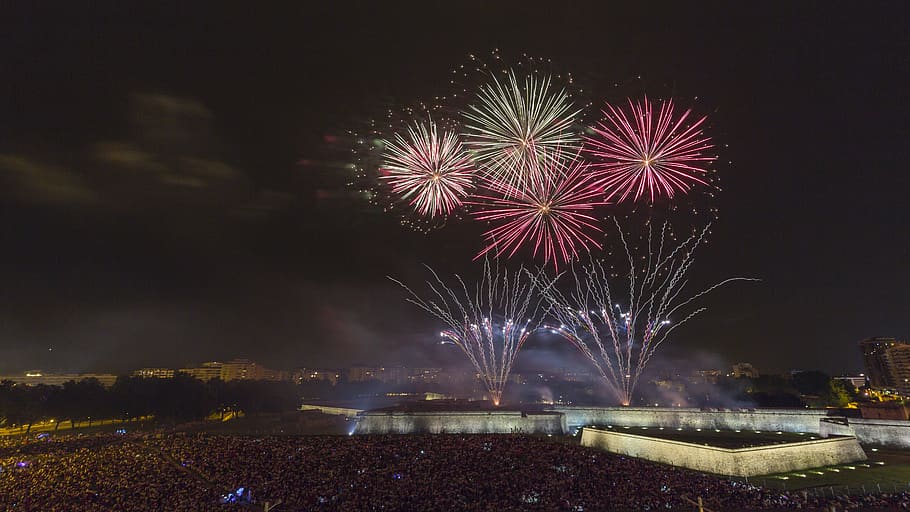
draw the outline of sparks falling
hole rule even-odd
[[[406,137],[396,133],[393,140],[384,142],[386,148],[380,178],[388,182],[394,193],[404,200],[419,214],[428,217],[446,216],[461,205],[463,200],[473,187],[474,164],[453,131],[440,131],[432,120],[408,127]]]
[[[523,344],[539,325],[542,318],[542,298],[536,287],[542,280],[542,274],[532,274],[523,268],[513,273],[494,265],[485,258],[481,280],[470,290],[460,276],[455,276],[456,285],[449,287],[431,268],[432,279],[426,282],[431,292],[429,299],[424,299],[398,280],[390,278],[409,292],[410,296],[407,300],[441,320],[448,328],[440,332],[441,342],[455,345],[467,356],[487,390],[494,405],[499,405],[514,361]]]
[[[545,297],[555,323],[545,328],[569,341],[593,363],[602,378],[622,405],[629,405],[636,385],[648,362],[660,345],[668,340],[674,330],[704,311],[705,307],[691,307],[694,301],[717,288],[734,281],[754,281],[748,278],[728,278],[691,295],[686,293],[687,273],[694,260],[694,251],[704,240],[710,225],[675,246],[667,245],[668,226],[664,223],[656,241],[650,226],[646,246],[647,254],[633,254],[617,221],[616,225],[628,260],[627,291],[624,297],[614,297],[611,275],[602,262],[594,262],[573,273],[572,291],[567,297],[555,287],[560,276],[538,285]]]
[[[493,180],[487,180],[486,186],[493,194],[480,193],[471,204],[479,207],[472,215],[478,220],[491,222],[494,226],[483,234],[487,244],[477,257],[490,253],[511,258],[521,247],[530,247],[533,255],[556,267],[577,258],[581,252],[588,252],[593,248],[602,248],[596,237],[602,233],[598,219],[593,216],[595,206],[602,204],[600,188],[596,187],[587,164],[577,157],[565,162],[558,155],[540,160],[533,158],[527,163],[535,169],[527,173],[531,178],[520,187]]]
[[[641,102],[628,101],[628,110],[608,104],[603,111],[604,119],[591,128],[593,135],[585,137],[587,153],[595,159],[594,168],[603,175],[601,184],[610,200],[618,195],[618,201],[646,199],[653,203],[657,197],[671,198],[678,193],[687,193],[694,185],[708,185],[706,166],[717,158],[706,154],[713,146],[709,137],[703,134],[702,126],[707,118],[690,119],[691,109],[675,116],[672,99],[662,102],[656,116],[653,105],[646,96]]]
[[[513,71],[509,71],[504,81],[494,75],[491,82],[481,87],[477,94],[476,103],[469,106],[463,114],[466,121],[466,138],[469,149],[473,150],[481,171],[489,178],[516,187],[528,180],[528,172],[536,169],[528,163],[532,160],[542,161],[553,156],[558,148],[576,148],[580,143],[580,138],[570,130],[581,109],[575,108],[566,89],[555,89],[549,76],[541,77],[530,73],[522,82]]]

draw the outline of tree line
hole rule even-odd
[[[105,388],[96,378],[65,382],[62,386],[38,385],[34,386],[18,385],[10,381],[0,381],[0,427],[25,426],[28,432],[33,424],[53,419],[59,424],[68,421],[72,424],[101,419],[117,419],[127,421],[149,416],[164,420],[187,421],[203,419],[214,413],[242,412],[248,415],[293,410],[299,405],[299,391],[293,383],[261,381],[223,381],[216,379],[205,382],[184,374],[178,374],[172,378],[164,379],[120,376],[110,388]]]

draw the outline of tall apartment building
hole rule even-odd
[[[886,353],[893,377],[895,390],[903,396],[910,397],[910,344],[906,343],[899,343],[889,348]]]
[[[875,389],[894,390],[905,396],[910,396],[910,344],[904,341],[899,341],[894,338],[884,337],[875,337],[861,341],[859,345],[862,351],[867,375],[869,379],[870,386]]]

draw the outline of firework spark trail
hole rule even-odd
[[[629,100],[627,110],[608,104],[603,114],[606,118],[591,128],[594,135],[585,137],[587,153],[597,160],[593,167],[603,175],[602,184],[609,200],[618,194],[620,202],[632,197],[635,202],[646,195],[652,203],[658,195],[671,198],[677,193],[686,193],[697,184],[706,185],[707,164],[717,159],[704,153],[714,147],[701,128],[707,117],[703,117],[687,124],[691,110],[687,110],[676,118],[672,100],[663,101],[655,119],[653,104],[646,97],[639,103]]]
[[[430,299],[422,298],[410,288],[394,278],[389,278],[404,288],[411,295],[407,300],[431,314],[446,324],[448,328],[440,333],[444,343],[452,343],[462,350],[478,373],[494,404],[498,406],[515,359],[523,344],[541,323],[543,314],[543,299],[536,286],[543,282],[542,273],[533,274],[523,268],[513,273],[494,265],[485,258],[481,278],[472,291],[459,275],[454,277],[458,284],[453,287],[447,286],[435,271],[428,267],[433,279],[426,281],[431,292]]]
[[[650,358],[674,330],[707,309],[701,306],[686,313],[685,307],[717,288],[734,281],[756,281],[749,278],[728,278],[691,295],[684,294],[688,281],[686,275],[694,260],[694,251],[704,240],[711,224],[674,247],[666,247],[668,225],[664,224],[656,243],[649,223],[647,254],[642,259],[633,254],[618,222],[614,218],[629,264],[627,305],[623,306],[612,294],[610,274],[601,261],[583,267],[582,276],[573,269],[574,289],[568,297],[555,286],[561,275],[538,285],[550,307],[549,311],[558,324],[545,327],[569,341],[592,362],[608,386],[623,405],[630,405],[635,387]],[[681,319],[671,323],[671,318],[679,315]],[[636,260],[645,262],[639,269]]]
[[[381,170],[384,174],[379,178],[388,182],[393,192],[408,202],[419,214],[427,217],[446,216],[461,205],[463,200],[473,187],[474,164],[454,132],[438,130],[437,125],[431,119],[427,122],[409,126],[407,137],[396,133],[392,141],[385,141],[386,152]]]
[[[492,252],[497,256],[505,255],[510,258],[523,246],[533,246],[533,257],[542,256],[545,263],[552,263],[555,268],[578,257],[580,251],[589,252],[592,247],[601,248],[600,244],[592,235],[602,234],[598,219],[591,215],[595,207],[603,204],[601,190],[596,186],[587,164],[577,157],[568,162],[558,156],[541,160],[530,158],[529,165],[539,169],[528,173],[533,177],[518,188],[495,180],[486,180],[486,188],[496,195],[480,193],[468,203],[480,207],[473,214],[476,219],[491,222],[495,225],[483,234],[488,245],[476,257]]]
[[[480,87],[477,96],[477,103],[470,105],[463,114],[466,120],[466,138],[468,147],[473,150],[482,172],[492,179],[517,188],[526,180],[528,171],[536,169],[528,163],[531,158],[540,161],[555,157],[557,148],[577,148],[582,140],[570,129],[581,110],[574,107],[567,91],[552,86],[550,76],[540,77],[530,73],[522,83],[513,71],[509,71],[505,82],[493,75],[492,82]]]

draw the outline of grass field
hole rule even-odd
[[[799,442],[820,439],[817,435],[806,433],[792,433],[772,431],[762,431],[746,430],[738,431],[707,429],[687,429],[652,427],[631,427],[609,426],[607,427],[598,427],[620,433],[624,433],[710,446],[732,449]]]
[[[858,463],[832,466],[754,478],[750,482],[773,488],[800,489],[831,487],[836,488],[850,487],[851,491],[868,492],[888,492],[897,490],[910,491],[910,451],[878,449],[874,451],[866,446],[865,450],[870,460]]]

